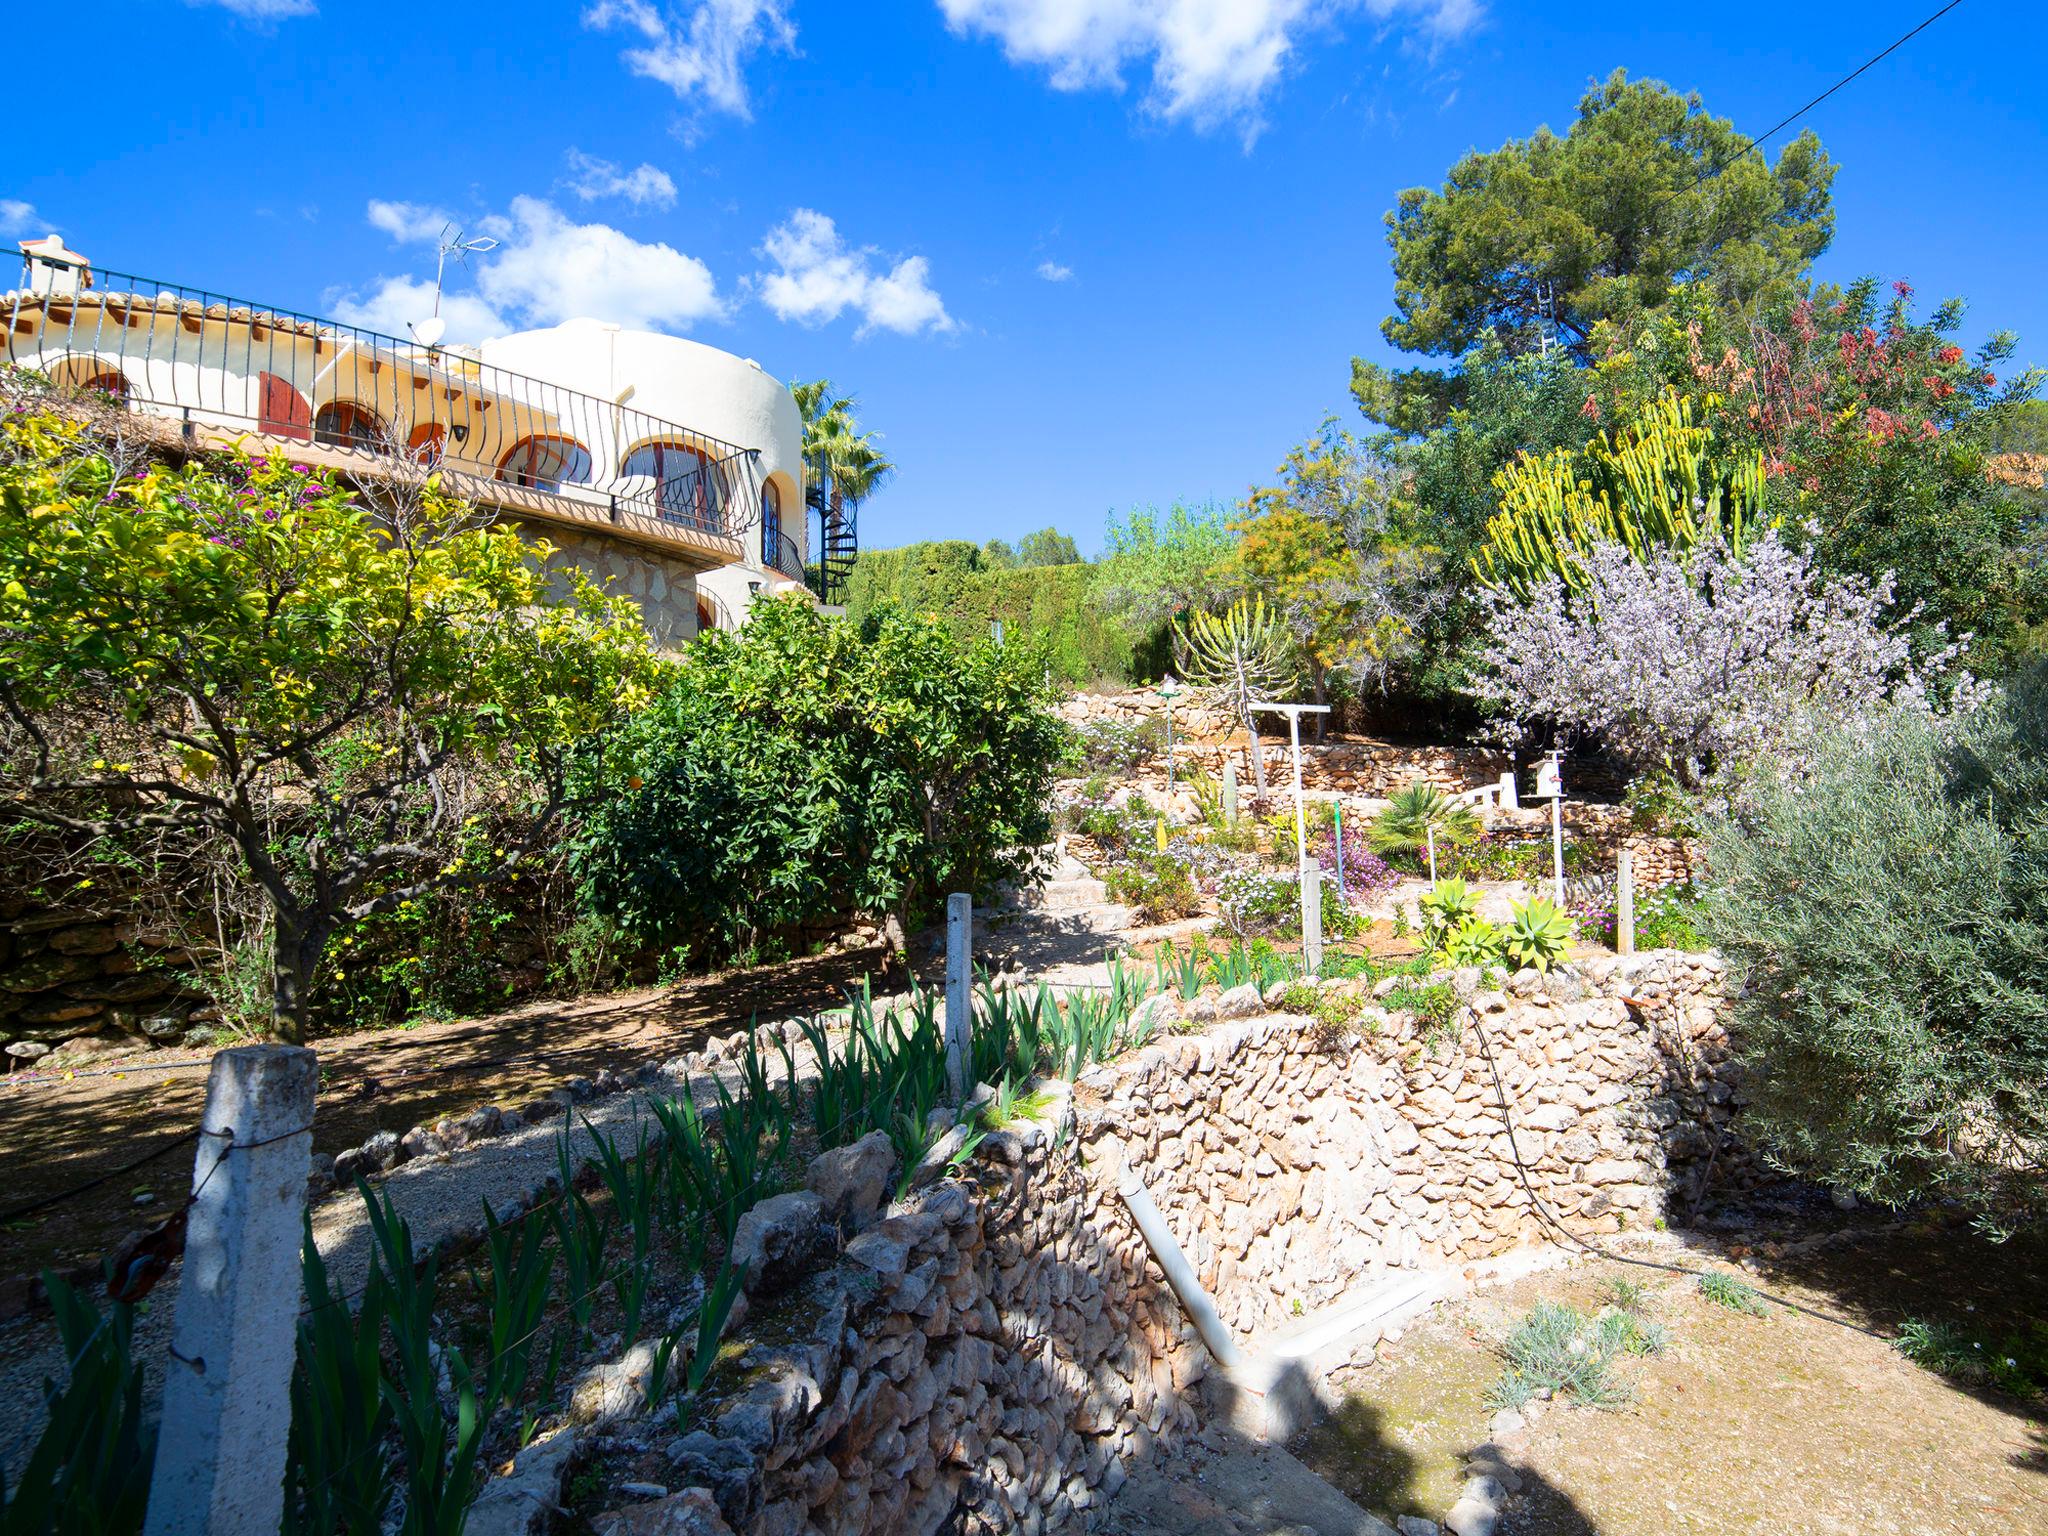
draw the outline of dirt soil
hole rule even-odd
[[[394,1027],[319,1039],[322,1074],[314,1150],[332,1155],[383,1129],[397,1132],[487,1104],[516,1105],[578,1077],[699,1048],[709,1036],[836,1005],[882,958],[878,949],[813,957],[755,970],[691,979],[670,987],[532,1005],[485,1018]],[[52,1266],[64,1271],[93,1264],[124,1235],[174,1205],[191,1182],[192,1147],[174,1140],[200,1122],[209,1057],[188,1052],[154,1052],[61,1076],[18,1074],[0,1079],[0,1211],[109,1175],[161,1147],[155,1158],[80,1195],[0,1229],[0,1287]]]
[[[2048,1406],[1957,1383],[1906,1361],[1890,1343],[1906,1318],[1947,1321],[1995,1337],[2048,1317],[2048,1241],[1990,1246],[1962,1229],[1929,1224],[1904,1231],[1856,1234],[1794,1256],[1762,1257],[1772,1238],[1758,1240],[1739,1270],[1758,1289],[1822,1315],[1767,1303],[1767,1317],[1750,1317],[1708,1302],[1693,1278],[1597,1260],[1535,1274],[1440,1309],[1342,1380],[1349,1399],[1335,1423],[1311,1433],[1296,1449],[1306,1462],[1369,1510],[1441,1520],[1460,1489],[1464,1456],[1492,1438],[1523,1483],[1505,1503],[1500,1536],[1678,1536],[1682,1533],[1813,1532],[1825,1536],[2048,1531]],[[1602,1286],[1616,1276],[1649,1283],[1648,1314],[1671,1331],[1667,1353],[1622,1367],[1636,1398],[1618,1411],[1580,1409],[1561,1399],[1538,1405],[1526,1428],[1492,1433],[1484,1393],[1502,1371],[1497,1344],[1537,1300],[1567,1301],[1592,1314],[1603,1304]],[[1737,1270],[1721,1243],[1687,1242],[1670,1255],[1678,1263]]]

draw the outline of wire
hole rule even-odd
[[[1698,1278],[1721,1271],[1632,1256],[1611,1251],[1568,1229],[1536,1192],[1519,1148],[1503,1082],[1489,1037],[1475,1010],[1467,1009],[1489,1067],[1516,1171],[1530,1202],[1539,1219],[1576,1247],[1604,1260]],[[1889,1343],[1885,1334],[1751,1285],[1756,1294],[1790,1310]]]
[[[1963,0],[1950,1],[1848,74],[1774,125],[1762,135],[1750,141],[1749,148],[1756,149],[1813,108],[1835,94],[1953,10],[1962,4]]]
[[[62,1203],[143,1167],[180,1146],[197,1139],[202,1132],[196,1128],[171,1137],[143,1155],[64,1190],[34,1200],[0,1213],[0,1225],[8,1224]]]

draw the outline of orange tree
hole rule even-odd
[[[269,908],[274,1032],[288,1041],[304,1038],[308,989],[330,941],[349,924],[440,889],[498,878],[542,844],[569,803],[571,765],[603,749],[613,727],[650,695],[660,667],[631,603],[608,597],[572,570],[560,596],[550,596],[546,545],[483,523],[426,475],[374,508],[327,476],[276,458],[135,466],[114,443],[18,394],[0,428],[0,814],[91,841],[150,831],[228,847]],[[519,833],[481,841],[469,814],[480,777],[520,804]]]
[[[1042,650],[1028,644],[957,640],[945,622],[884,604],[859,623],[822,614],[800,598],[757,602],[744,629],[705,636],[680,662],[672,684],[626,730],[578,834],[574,859],[586,904],[646,944],[708,944],[714,958],[767,955],[797,931],[860,913],[881,919],[893,966],[901,964],[908,926],[954,891],[976,891],[1026,872],[1051,832],[1048,797],[1069,737],[1051,708],[1057,696]]]

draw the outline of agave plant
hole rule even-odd
[[[1479,819],[1470,806],[1456,800],[1436,786],[1419,780],[1398,790],[1368,828],[1367,840],[1375,853],[1423,853],[1433,839],[1439,845],[1465,845],[1476,840],[1481,830]]]
[[[1455,967],[1477,966],[1483,968],[1499,964],[1503,958],[1506,935],[1499,926],[1475,914],[1467,914],[1445,934],[1441,949],[1442,957],[1446,963]]]
[[[1531,967],[1546,972],[1562,958],[1573,931],[1572,920],[1551,901],[1540,897],[1511,906],[1511,920],[1504,934],[1505,954],[1519,967]]]
[[[1470,889],[1461,877],[1452,877],[1439,883],[1418,901],[1422,917],[1425,940],[1432,949],[1441,948],[1447,935],[1467,920],[1477,916],[1478,893]]]

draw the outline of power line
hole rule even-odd
[[[1838,92],[1961,4],[1963,0],[1950,1],[1851,72],[1787,116],[1749,144],[1751,148],[1757,148],[1816,106]]]
[[[1761,151],[1762,146],[1811,110],[1841,90],[1962,4],[1964,0],[1949,0],[1946,4],[1804,104],[1782,118],[1760,136],[1745,139],[1744,146],[1727,159],[1702,172],[1691,190],[1695,191],[1730,168],[1751,151]],[[1666,194],[1658,206],[1679,194],[1673,192]]]

